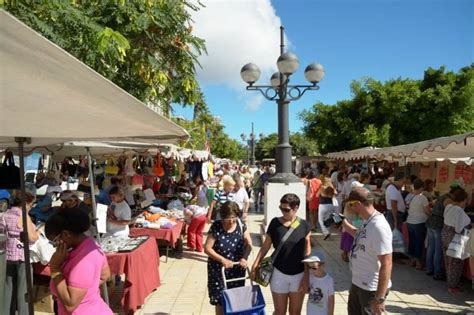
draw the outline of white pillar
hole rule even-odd
[[[272,219],[275,217],[281,216],[282,214],[279,208],[280,200],[282,196],[288,193],[293,193],[297,195],[300,199],[300,205],[296,216],[306,220],[306,189],[305,185],[301,182],[291,183],[286,184],[284,183],[270,183],[270,182],[265,185],[265,202],[264,217],[265,231]]]

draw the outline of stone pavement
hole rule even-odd
[[[214,308],[208,303],[207,288],[207,255],[184,250],[182,257],[171,257],[166,264],[162,256],[160,266],[161,286],[147,298],[146,304],[142,308],[135,312],[136,315],[187,314],[214,314]],[[474,313],[474,294],[469,283],[465,283],[463,294],[455,296],[448,294],[446,282],[439,282],[425,275],[423,271],[417,271],[412,267],[394,262],[394,268],[392,276],[393,286],[387,302],[387,313],[392,314],[465,314]],[[347,314],[346,308],[351,280],[351,276],[348,264],[340,260],[339,235],[332,235],[329,240],[323,241],[321,235],[317,234],[313,238],[313,245],[325,252],[327,260],[327,271],[334,277],[336,294],[335,301],[335,314]],[[261,243],[259,237],[260,225],[264,216],[260,214],[250,214],[248,223],[254,244],[251,261],[258,252]],[[265,297],[267,314],[272,314],[274,309],[269,288],[262,288]],[[304,305],[302,314],[306,314]],[[118,310],[117,306],[113,309]]]

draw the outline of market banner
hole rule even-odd
[[[464,181],[465,184],[471,184],[472,182],[473,175],[474,169],[470,166],[465,166],[462,173],[462,177]]]
[[[449,175],[448,166],[446,165],[444,165],[439,167],[438,176],[438,182],[441,183],[445,183],[448,181]]]
[[[455,179],[457,179],[461,177],[463,177],[463,172],[464,164],[462,163],[457,163],[455,167],[454,176]]]

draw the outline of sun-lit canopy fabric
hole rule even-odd
[[[371,152],[377,149],[378,148],[372,147],[366,147],[362,148],[356,149],[355,150],[336,152],[332,153],[328,153],[327,156],[328,157],[332,159],[353,160],[364,159],[370,157]]]
[[[65,51],[37,33],[3,10],[0,11],[0,148],[15,147],[14,137],[31,137],[31,146],[46,145],[78,140],[86,141],[97,140],[124,140],[144,142],[158,142],[173,143],[179,140],[188,138],[188,133],[182,128],[150,109],[136,98],[106,79]]]
[[[370,147],[349,151],[330,153],[327,156],[334,159],[342,159],[346,160],[370,158],[374,159],[395,161],[406,158],[408,162],[423,162],[448,160],[453,163],[463,162],[469,165],[473,163],[474,153],[474,132],[470,132],[462,134],[446,137],[442,137],[415,143],[383,148],[374,148]]]
[[[29,155],[35,152],[51,156],[54,161],[61,161],[67,157],[76,158],[87,155],[87,149],[89,150],[93,159],[102,160],[112,157],[117,157],[123,155],[156,155],[159,151],[163,157],[172,158],[183,161],[191,157],[196,160],[202,161],[210,159],[210,152],[202,150],[194,150],[180,147],[173,144],[150,143],[146,143],[119,141],[70,141],[59,144],[27,148],[24,154]],[[11,151],[16,154],[18,153],[18,148],[12,148]],[[3,154],[0,149],[0,156]]]

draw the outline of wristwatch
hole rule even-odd
[[[379,304],[380,304],[384,303],[386,299],[383,297],[374,297],[374,300]]]

